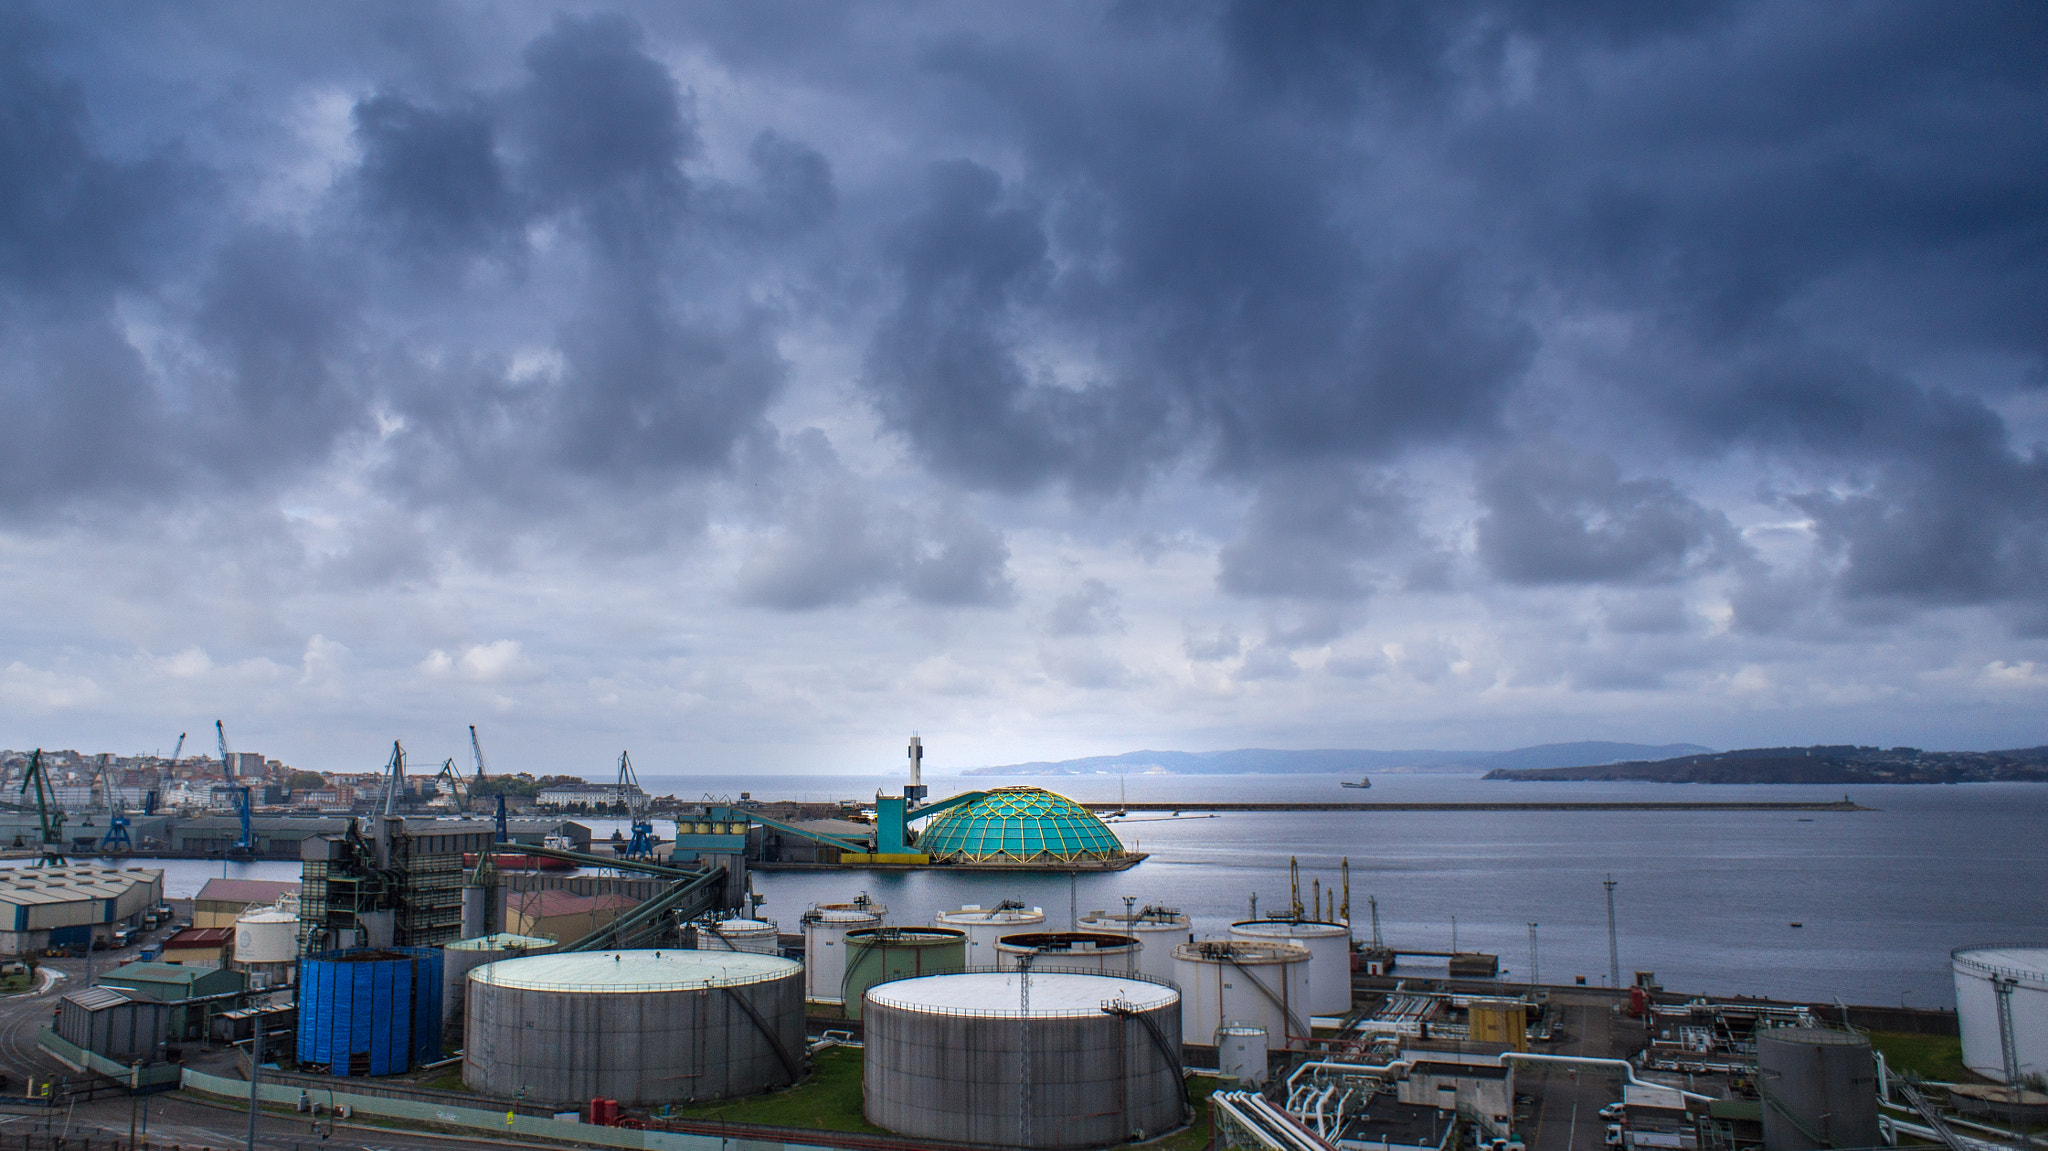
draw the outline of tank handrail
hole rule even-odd
[[[1717,1101],[1715,1097],[1688,1091],[1667,1085],[1643,1080],[1636,1076],[1634,1066],[1626,1060],[1619,1059],[1506,1051],[1498,1056],[1499,1065],[1506,1066],[1513,1061],[1552,1064],[1566,1064],[1619,1069],[1626,1084],[1642,1087],[1673,1091],[1688,1099],[1710,1103]]]

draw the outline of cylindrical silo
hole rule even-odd
[[[235,921],[233,966],[247,973],[252,986],[267,987],[281,986],[290,982],[296,967],[300,918],[295,912],[275,907],[263,907],[243,913]]]
[[[474,1091],[503,1098],[518,1097],[565,1106],[603,1097],[631,1106],[740,1096],[789,1085],[799,1077],[805,1047],[802,965],[776,956],[694,950],[635,950],[537,955],[488,963],[471,971],[466,996],[464,1083]]]
[[[1217,1029],[1215,1036],[1219,1073],[1226,1079],[1233,1078],[1255,1087],[1263,1087],[1269,1072],[1269,1045],[1267,1033],[1263,1027],[1241,1024],[1227,1024]]]
[[[1042,929],[1046,917],[1042,908],[1025,906],[1015,901],[1005,901],[993,907],[967,904],[956,910],[938,912],[933,919],[936,925],[964,930],[967,936],[967,965],[971,967],[992,967],[998,964],[995,945],[1002,936]]]
[[[2048,1074],[2048,945],[1994,945],[1957,949],[1951,957],[1964,1064],[1970,1070],[1999,1083],[2007,1082],[1999,1006],[2001,990],[2007,996],[2012,1043],[2017,1063],[2015,1071],[2022,1080]]]
[[[1176,983],[1183,994],[1183,1031],[1195,1043],[1211,1042],[1218,1029],[1230,1023],[1263,1027],[1274,1046],[1302,1046],[1311,1033],[1307,971],[1310,955],[1308,948],[1296,943],[1226,939],[1190,942],[1175,948]]]
[[[442,952],[442,1013],[444,1026],[458,1025],[463,1012],[468,973],[476,967],[494,961],[550,952],[559,946],[558,942],[548,938],[507,933],[498,933],[446,944]],[[454,1037],[460,1040],[459,1028]]]
[[[774,921],[740,918],[718,920],[708,919],[698,921],[695,926],[697,948],[703,950],[723,950],[775,955],[779,953],[779,927]]]
[[[1229,929],[1231,937],[1250,940],[1298,942],[1309,949],[1311,956],[1307,974],[1310,1016],[1341,1017],[1352,1009],[1351,959],[1351,931],[1347,924],[1281,920],[1251,920],[1233,923]]]
[[[1139,973],[1170,981],[1175,977],[1173,953],[1175,947],[1190,939],[1191,926],[1189,917],[1176,908],[1150,905],[1130,913],[1097,910],[1084,915],[1079,922],[1079,929],[1084,931],[1131,935],[1144,944],[1138,958]]]
[[[996,943],[997,966],[1006,970],[1019,969],[1025,956],[1032,955],[1032,970],[1084,971],[1107,974],[1140,973],[1141,941],[1126,935],[1079,932],[1006,934]]]
[[[397,1074],[440,1058],[441,1008],[441,951],[427,948],[380,948],[333,951],[309,956],[300,962],[298,1060],[301,1065],[324,1066],[334,1075],[352,1076]]]
[[[807,1000],[834,1003],[840,1002],[845,971],[845,936],[852,931],[873,929],[882,925],[882,914],[870,909],[844,905],[824,905],[807,910],[801,920],[805,948],[804,971],[804,995]]]
[[[965,966],[966,934],[958,929],[933,927],[883,927],[847,933],[844,944],[846,968],[842,993],[846,1018],[861,1019],[864,993],[874,985],[898,979],[962,971]]]
[[[1067,973],[977,972],[894,981],[869,988],[864,1017],[864,1113],[871,1122],[912,1139],[944,1140],[1004,1147],[1091,1148],[1155,1137],[1185,1123],[1179,995],[1173,988],[1137,977]]]
[[[1766,1151],[1818,1151],[1822,1148],[1862,1148],[1879,1146],[1875,1063],[1868,1037],[1857,1033],[1823,1028],[1772,1028],[1757,1033],[1758,1082],[1763,1101],[1763,1132]]]

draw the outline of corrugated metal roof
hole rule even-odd
[[[116,988],[101,985],[66,993],[61,998],[89,1011],[95,1011],[136,1001],[136,997]]]
[[[156,984],[190,984],[212,973],[217,969],[156,962],[139,962],[123,965],[104,978]]]
[[[669,991],[752,984],[800,974],[803,966],[794,960],[744,952],[663,949],[545,954],[497,961],[475,968],[468,977],[472,982],[510,988],[543,991]]]
[[[212,901],[253,904],[272,903],[281,895],[301,892],[300,882],[224,878],[217,877],[208,880],[194,898],[198,901]]]
[[[217,947],[223,945],[233,938],[234,930],[231,926],[217,928],[190,928],[177,932],[163,941],[163,946],[167,949]]]

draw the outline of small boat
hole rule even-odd
[[[1795,921],[1790,923],[1790,928],[1803,928],[1803,923]]]
[[[1345,788],[1360,789],[1368,789],[1372,786],[1369,777],[1361,777],[1360,781],[1355,782],[1349,781],[1342,781],[1341,786]]]

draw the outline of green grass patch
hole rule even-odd
[[[1194,1117],[1189,1127],[1167,1138],[1148,1142],[1138,1146],[1166,1151],[1207,1151],[1211,1144],[1210,1095],[1224,1086],[1226,1081],[1205,1076],[1194,1076],[1186,1079],[1186,1088]]]
[[[462,1068],[458,1065],[443,1071],[435,1076],[417,1081],[417,1086],[427,1089],[457,1092],[470,1092],[463,1080]]]
[[[816,1053],[812,1075],[791,1089],[739,1099],[674,1108],[675,1118],[700,1121],[746,1123],[885,1135],[889,1133],[867,1122],[863,1116],[862,1053],[857,1049],[834,1047]]]
[[[1963,1066],[1960,1036],[1950,1036],[1895,1032],[1873,1031],[1869,1035],[1873,1048],[1883,1054],[1890,1069],[1898,1073],[1912,1072],[1926,1079],[1945,1082],[1971,1082],[1977,1078]]]

